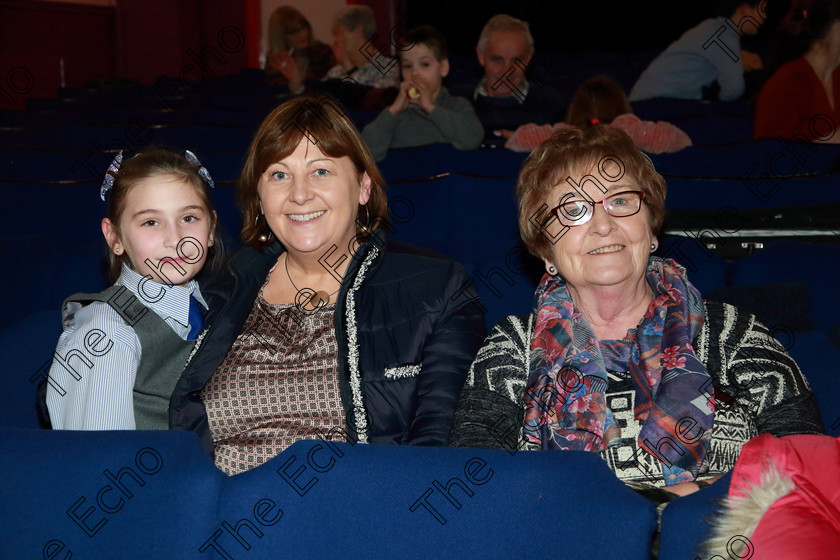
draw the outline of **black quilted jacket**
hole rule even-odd
[[[339,350],[340,394],[345,416],[348,438],[357,442],[447,446],[453,413],[468,370],[486,334],[482,306],[462,266],[438,254],[379,237],[360,246],[348,268],[338,298],[334,319]],[[201,290],[210,307],[205,329],[176,387],[170,405],[170,428],[197,431],[206,449],[212,454],[213,442],[200,393],[233,344],[270,269],[284,249],[277,242],[262,253],[248,247],[235,255],[225,271]]]

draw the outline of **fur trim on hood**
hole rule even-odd
[[[721,513],[713,522],[712,536],[701,546],[710,558],[718,554],[723,557],[748,558],[749,541],[764,514],[774,503],[794,490],[795,485],[789,477],[781,473],[772,459],[768,459],[765,469],[762,473],[760,485],[749,483],[744,496],[731,496],[723,499],[723,508]],[[746,542],[739,539],[732,539],[736,536],[746,537]]]

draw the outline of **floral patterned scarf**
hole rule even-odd
[[[704,310],[700,292],[688,282],[684,269],[674,261],[651,256],[645,277],[655,295],[635,333],[630,331],[630,372],[636,392],[634,416],[643,425],[638,438],[638,445],[663,463],[663,477],[668,485],[694,480],[705,459],[713,423],[713,401],[702,391],[710,376],[690,345],[704,323]],[[546,449],[599,451],[607,447],[603,435],[615,422],[606,404],[607,374],[599,343],[589,322],[575,307],[564,280],[545,275],[535,293],[536,324],[531,341],[530,371],[525,393],[526,411],[523,432],[526,439]]]

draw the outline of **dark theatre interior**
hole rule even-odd
[[[659,559],[712,558],[698,548],[727,484],[719,484],[668,504],[659,529],[652,504],[627,488],[590,453],[531,453],[526,451],[336,444],[315,439],[298,442],[263,466],[229,478],[219,471],[190,432],[51,431],[40,429],[34,392],[50,367],[62,326],[59,309],[69,293],[105,290],[107,254],[99,224],[105,213],[97,191],[115,153],[154,145],[195,152],[216,180],[211,194],[227,252],[241,248],[242,215],[236,202],[236,182],[258,125],[277,106],[293,96],[287,86],[270,84],[260,66],[260,34],[268,19],[257,0],[114,0],[88,3],[0,0],[0,251],[3,263],[4,320],[0,326],[0,467],[4,476],[0,491],[0,558],[520,558],[562,552],[561,558],[649,558],[655,534]],[[840,148],[823,129],[812,142],[780,137],[754,138],[755,101],[778,56],[776,32],[792,2],[768,0],[761,32],[742,37],[741,48],[761,55],[765,67],[746,74],[746,90],[736,101],[719,101],[713,86],[699,99],[654,98],[631,102],[633,113],[642,120],[671,122],[690,136],[693,145],[674,153],[648,154],[667,182],[666,215],[656,255],[680,262],[705,298],[734,304],[758,316],[797,362],[813,388],[826,435],[840,437]],[[523,246],[517,225],[516,182],[526,154],[490,142],[472,151],[441,143],[391,150],[379,166],[387,183],[392,238],[444,254],[462,263],[482,300],[488,331],[505,316],[528,313],[544,267]],[[443,82],[451,91],[482,76],[474,49],[483,25],[493,14],[506,13],[529,22],[537,51],[526,73],[531,82],[554,88],[567,105],[580,83],[596,75],[610,75],[628,94],[641,73],[664,48],[714,12],[713,2],[621,2],[358,0],[376,12],[379,49],[388,51],[388,31],[396,26],[434,25],[449,39],[451,71]],[[333,90],[360,130],[380,113],[392,97]],[[560,535],[543,534],[526,510],[558,527]],[[300,8],[312,19],[325,8],[316,0]],[[557,515],[572,502],[577,512]]]

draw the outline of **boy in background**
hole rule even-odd
[[[470,102],[465,98],[452,96],[442,84],[442,80],[449,72],[448,50],[445,37],[431,26],[420,26],[409,30],[401,42],[411,46],[401,52],[400,59],[402,81],[395,101],[374,120],[364,128],[363,135],[376,161],[382,161],[389,149],[417,146],[440,142],[452,144],[455,148],[465,150],[478,148],[484,135],[484,129]]]

